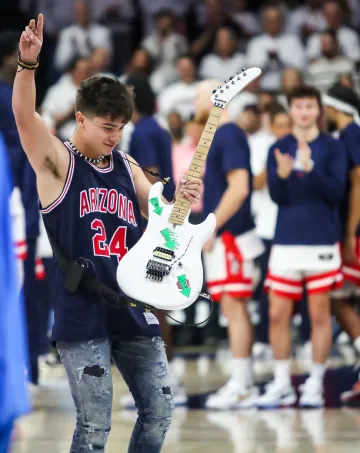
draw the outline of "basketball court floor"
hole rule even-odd
[[[222,385],[228,377],[230,361],[228,349],[220,349],[216,353],[199,351],[177,356],[174,367],[181,376],[189,394],[189,401],[187,407],[176,408],[174,419],[163,449],[163,453],[279,453],[360,453],[360,407],[345,408],[340,405],[339,396],[342,391],[351,387],[358,375],[353,366],[353,359],[347,360],[342,356],[336,354],[332,357],[325,381],[326,389],[326,408],[311,410],[288,409],[261,411],[255,409],[243,411],[205,411],[203,407],[207,395]],[[71,397],[61,364],[52,368],[42,365],[42,387],[32,393],[33,403],[33,412],[21,420],[18,425],[19,437],[13,444],[12,453],[68,453],[75,422],[75,414]],[[118,399],[128,391],[115,368],[113,372],[114,387],[113,421],[106,452],[111,453],[127,452],[127,445],[136,416],[136,411],[124,411],[119,408]],[[271,361],[257,361],[255,367],[257,381],[261,387],[270,377]],[[293,367],[293,381],[296,386],[305,379],[310,361],[298,359]]]

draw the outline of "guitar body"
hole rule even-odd
[[[144,234],[137,244],[121,259],[117,271],[117,280],[120,288],[129,298],[139,301],[159,309],[171,310],[184,309],[197,300],[203,284],[203,270],[201,258],[201,251],[203,246],[215,230],[216,224],[215,214],[209,214],[205,221],[199,225],[193,225],[189,223],[190,203],[182,194],[178,194],[174,205],[167,205],[163,203],[161,198],[163,187],[162,183],[158,181],[151,189],[148,202],[149,212],[148,225]],[[207,155],[221,118],[223,110],[233,97],[261,75],[260,68],[255,68],[243,69],[227,81],[221,86],[214,90],[210,99],[214,106],[211,110],[206,124],[186,175],[187,181],[201,177]]]
[[[192,225],[188,220],[189,214],[182,225],[174,225],[169,220],[173,206],[164,204],[161,197],[164,185],[158,181],[150,190],[148,206],[149,210],[148,224],[144,234],[135,246],[120,261],[117,271],[117,281],[122,291],[129,297],[160,309],[170,310],[183,309],[195,302],[201,291],[203,283],[203,268],[201,258],[201,251],[204,244],[210,237],[215,229],[216,221],[214,214],[210,214],[204,222],[198,225]]]

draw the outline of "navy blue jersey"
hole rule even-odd
[[[205,217],[216,209],[222,197],[228,186],[227,181],[227,176],[230,171],[237,169],[246,169],[249,175],[249,195],[252,191],[252,176],[250,164],[250,149],[245,135],[241,129],[234,123],[229,123],[219,127],[215,135],[207,157],[204,181],[203,215]],[[250,194],[245,200],[238,211],[218,232],[218,234],[227,231],[236,236],[251,230],[255,227],[251,213],[250,198]]]
[[[174,195],[175,189],[172,166],[172,142],[170,134],[158,124],[156,120],[148,115],[140,119],[135,125],[134,130],[131,136],[129,147],[129,153],[143,168],[158,167],[162,178],[170,177],[170,182],[164,186],[163,194],[166,199],[171,201]]]
[[[349,172],[349,177],[347,183],[347,190],[346,190],[343,202],[341,205],[340,211],[343,233],[345,233],[345,229],[348,215],[349,203],[349,197],[351,185],[350,180],[350,172],[356,167],[360,167],[360,126],[353,122],[348,125],[345,129],[341,131],[339,138],[343,145],[346,152],[348,158]],[[360,227],[357,232],[357,234],[360,235]]]
[[[308,144],[311,149],[311,157],[314,163],[314,169],[307,174],[295,167],[286,181],[277,175],[277,164],[275,158],[274,151],[277,147],[281,152],[296,158],[298,146],[297,141],[293,135],[289,135],[278,141],[270,148],[267,162],[268,184],[271,197],[279,207],[275,236],[272,243],[286,245],[331,245],[339,241],[341,235],[339,207],[344,195],[347,176],[347,159],[344,149],[339,141],[326,134],[320,134],[317,138]]]
[[[70,164],[63,191],[55,201],[41,211],[45,224],[49,229],[60,247],[70,260],[87,260],[90,273],[95,273],[98,280],[114,290],[118,290],[116,272],[119,261],[125,254],[141,237],[141,216],[129,163],[124,159],[125,155],[116,149],[112,153],[109,165],[104,168],[99,168],[77,155],[69,142],[64,142],[70,153]],[[149,323],[143,309],[124,306],[119,309],[113,308],[99,299],[99,295],[80,288],[74,295],[64,289],[64,274],[55,262],[54,282],[55,306],[55,321],[53,331],[53,340],[79,341],[110,336],[117,336],[128,339],[137,335],[151,336],[160,334],[159,325]]]

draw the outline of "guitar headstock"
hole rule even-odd
[[[258,68],[254,67],[253,68],[245,69],[244,68],[234,76],[230,77],[229,80],[225,81],[224,85],[220,86],[215,90],[210,98],[211,102],[217,107],[223,108],[241,91],[254,80],[260,76],[262,71]]]

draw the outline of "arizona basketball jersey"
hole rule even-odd
[[[86,265],[89,273],[95,275],[98,281],[118,292],[116,272],[119,261],[139,239],[141,235],[141,215],[129,162],[121,151],[116,150],[112,152],[108,166],[100,168],[81,157],[72,143],[68,141],[64,143],[70,155],[70,163],[64,187],[59,197],[52,203],[41,210],[45,224],[51,232],[59,246],[70,260],[79,260]],[[147,313],[141,308],[130,308],[125,305],[117,310],[100,298],[99,294],[90,292],[84,288],[80,288],[74,295],[64,288],[64,273],[55,262],[54,277],[54,305],[55,317],[52,340],[77,341],[113,336],[126,339],[140,335],[148,336],[161,335],[156,317]]]

